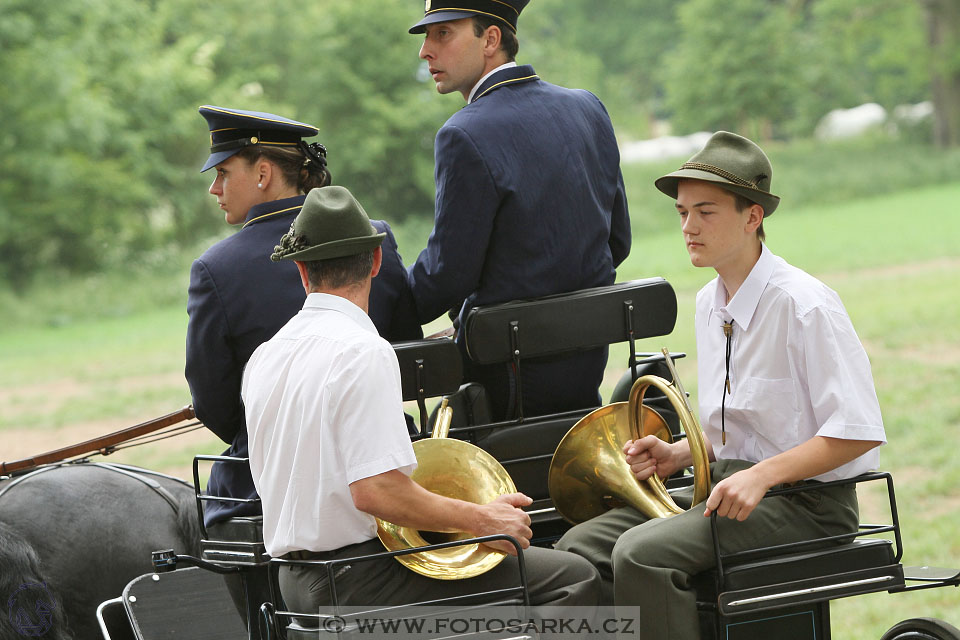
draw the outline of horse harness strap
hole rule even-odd
[[[111,470],[139,481],[152,489],[165,500],[169,503],[175,514],[179,514],[179,507],[173,495],[155,480],[145,475],[128,469],[120,468],[114,465],[102,463],[90,463],[94,466]]]
[[[127,468],[121,468],[115,465],[103,463],[86,463],[90,466],[94,466],[116,472],[139,481],[155,491],[159,495],[170,505],[175,514],[179,514],[179,507],[176,500],[172,494],[155,480],[144,475]],[[0,489],[0,498],[16,485],[38,474],[57,468],[64,466],[70,463],[61,463],[39,468],[23,476],[12,479],[10,483]]]
[[[0,498],[2,496],[16,485],[29,478],[43,472],[47,471],[62,465],[51,465],[53,466],[42,467],[38,469],[34,470],[27,474],[19,477],[13,478],[7,485],[0,488]]]

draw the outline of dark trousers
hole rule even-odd
[[[585,557],[597,567],[603,580],[604,603],[633,609],[639,619],[639,638],[699,639],[700,635],[692,577],[715,566],[715,560],[710,518],[704,517],[702,505],[665,519],[649,519],[631,507],[615,509],[570,529],[556,546]],[[854,485],[849,485],[764,499],[743,523],[722,517],[717,520],[722,552],[726,553],[853,532],[858,528],[858,509]],[[714,484],[740,470],[748,468],[753,463],[737,460],[721,460],[711,465],[711,479]],[[674,495],[679,507],[689,508],[692,497],[692,488]]]
[[[508,556],[495,568],[479,576],[462,580],[440,580],[424,577],[408,569],[391,557],[344,565],[337,569],[335,578],[338,601],[343,606],[360,607],[409,604],[509,587],[518,584],[519,571],[516,558]],[[594,607],[600,603],[600,578],[595,568],[583,558],[570,553],[540,548],[531,547],[523,551],[531,604]],[[321,608],[328,610],[332,601],[325,568],[321,566],[305,566],[289,565],[279,568],[279,582],[281,593],[290,611],[316,614]],[[385,550],[377,538],[364,543],[350,546],[328,554],[312,555],[319,559],[339,559],[379,553]],[[311,554],[294,554],[294,558],[310,558]]]

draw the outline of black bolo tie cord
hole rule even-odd
[[[724,389],[722,394],[721,413],[721,424],[722,432],[721,443],[725,445],[725,400],[727,395],[731,393],[730,376],[730,367],[732,340],[733,326],[732,322],[727,322],[723,324],[723,331],[726,338],[725,359],[725,374]]]

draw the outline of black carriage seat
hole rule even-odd
[[[463,380],[463,365],[460,350],[451,338],[435,338],[392,343],[400,367],[402,397],[403,401],[417,401],[420,415],[419,429],[421,434],[427,434],[432,426],[428,422],[428,416],[425,405],[426,399],[455,393],[460,387]]]
[[[626,341],[633,335],[634,339],[670,334],[674,327],[677,313],[676,295],[670,284],[662,278],[649,278],[524,301],[516,301],[474,308],[468,314],[464,326],[467,353],[472,361],[480,365],[522,361],[527,358],[554,355],[570,351],[593,348]]]
[[[213,500],[226,502],[259,503],[259,498],[247,499],[215,496],[204,493],[200,485],[199,466],[200,462],[216,462],[222,464],[248,464],[248,458],[241,458],[218,455],[196,455],[193,461],[193,479],[199,520],[201,524],[201,559],[221,564],[251,568],[266,565],[270,559],[265,550],[262,531],[262,516],[238,516],[217,522],[215,535],[210,533],[204,523],[204,503]]]
[[[788,620],[801,616],[811,624],[811,637],[829,638],[829,600],[869,593],[903,589],[904,573],[900,560],[902,554],[892,479],[888,473],[871,473],[858,477],[855,482],[887,480],[892,523],[888,525],[861,525],[856,537],[891,532],[895,539],[837,537],[752,551],[719,558],[720,570],[715,569],[696,576],[694,580],[704,637],[740,637],[730,632],[735,628],[747,638],[776,635],[776,620],[782,619],[784,624],[794,624]],[[790,492],[816,489],[815,484],[786,490]]]
[[[649,278],[524,301],[517,301],[475,308],[469,312],[462,328],[467,353],[472,362],[481,365],[513,362],[516,372],[516,397],[521,397],[524,360],[630,341],[630,360],[626,365],[636,364],[635,340],[672,333],[676,321],[677,303],[673,287],[663,278]],[[545,416],[525,417],[521,407],[518,419],[496,423],[463,425],[455,416],[451,436],[471,441],[489,452],[505,466],[519,490],[533,498],[535,510],[547,509],[548,513],[533,517],[537,534],[553,538],[565,529],[556,513],[549,513],[552,503],[549,498],[547,472],[551,458],[560,440],[575,423],[595,407]]]
[[[269,597],[268,592],[267,567],[270,560],[263,541],[263,529],[262,516],[237,516],[217,522],[210,532],[204,524],[204,503],[211,500],[255,504],[260,502],[259,498],[249,499],[213,496],[203,492],[200,485],[199,464],[204,461],[225,464],[248,464],[248,458],[208,455],[196,455],[193,462],[193,478],[198,514],[201,530],[200,559],[217,565],[240,568],[238,573],[225,578],[213,575],[220,585],[224,585],[234,607],[233,616],[241,615],[241,628],[246,620],[252,620],[253,624],[239,636],[255,640],[260,639],[256,619],[260,604]]]
[[[201,559],[222,564],[257,566],[265,565],[270,559],[266,552],[263,542],[263,516],[244,516],[229,518],[217,524],[216,536],[210,535],[210,539],[201,539]]]
[[[122,603],[137,640],[150,640],[164,638],[176,638],[184,640],[235,640],[247,637],[247,632],[235,609],[221,576],[195,567],[164,573],[146,574],[130,582],[123,591]]]
[[[878,591],[887,591],[903,585],[903,573],[901,565],[896,560],[892,541],[883,539],[864,539],[826,548],[799,552],[731,566],[726,569],[724,579],[724,590],[716,597],[720,613],[729,616],[790,605],[816,602]]]

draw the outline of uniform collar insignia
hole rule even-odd
[[[499,71],[487,78],[477,90],[474,98],[474,102],[481,97],[502,86],[507,85],[538,80],[539,78],[531,65],[520,65]]]
[[[256,205],[249,210],[244,224],[243,228],[264,220],[270,219],[278,215],[297,214],[305,199],[304,194],[292,197],[268,202]]]

